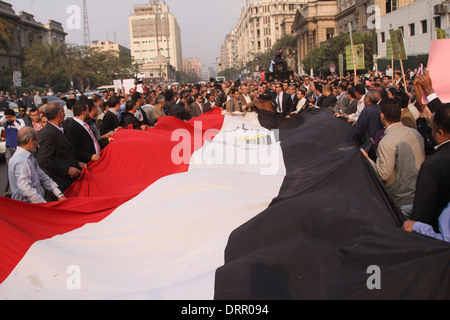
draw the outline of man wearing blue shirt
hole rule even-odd
[[[16,151],[10,161],[8,168],[8,176],[11,188],[12,199],[19,201],[31,203],[45,203],[45,189],[53,193],[60,201],[66,199],[56,183],[41,170],[34,156],[38,148],[39,143],[38,139],[38,135],[35,129],[31,127],[25,127],[20,129],[17,136],[18,146]]]

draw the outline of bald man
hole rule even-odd
[[[10,162],[8,169],[8,176],[11,188],[12,199],[24,202],[35,203],[45,203],[45,189],[53,193],[60,201],[66,199],[56,183],[41,170],[34,156],[39,146],[38,135],[35,129],[31,127],[25,127],[19,130],[17,137],[18,143],[18,147]]]

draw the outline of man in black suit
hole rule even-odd
[[[70,121],[65,129],[68,138],[73,148],[75,156],[80,162],[87,163],[93,161],[98,161],[100,157],[101,148],[95,136],[87,123],[85,122],[88,116],[88,106],[77,101],[73,107],[74,117]]]
[[[46,112],[48,120],[47,125],[39,133],[39,149],[36,157],[39,165],[48,176],[59,185],[61,191],[63,192],[68,189],[73,182],[80,176],[82,167],[86,165],[78,161],[75,156],[69,140],[65,134],[62,125],[65,115],[63,107],[58,103],[52,103],[47,107]]]
[[[103,119],[102,126],[100,129],[100,133],[102,136],[112,131],[115,131],[120,125],[119,115],[120,105],[120,101],[118,97],[117,96],[113,96],[108,100],[109,108],[107,112],[106,112],[104,117]]]
[[[318,107],[323,109],[330,108],[334,108],[335,104],[336,104],[337,100],[336,96],[333,94],[333,90],[331,86],[332,85],[325,85],[323,88],[323,92],[322,94],[324,98],[321,102],[321,103]]]
[[[432,124],[432,135],[437,145],[435,154],[426,159],[421,168],[417,179],[416,192],[411,221],[407,221],[403,228],[410,232],[415,222],[421,222],[432,226],[436,233],[440,233],[439,224],[439,218],[441,214],[450,202],[450,104],[443,104],[437,96],[432,88],[431,80],[427,73],[421,78],[420,83],[428,97],[429,101],[428,107],[433,111]]]
[[[284,116],[285,117],[289,117],[289,116],[291,112],[295,111],[295,107],[291,97],[288,93],[284,92],[283,89],[282,83],[277,83],[275,86],[275,94],[274,94],[272,99],[275,105],[275,112]]]

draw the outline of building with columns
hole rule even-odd
[[[30,48],[34,43],[41,42],[50,44],[54,41],[61,43],[65,42],[65,38],[67,34],[64,30],[62,24],[53,20],[49,20],[44,24],[36,21],[33,14],[22,11],[17,14],[13,9],[13,5],[4,1],[0,1],[0,20],[8,26],[10,26],[11,38],[6,39],[8,49],[0,45],[0,69],[8,69],[12,71],[21,71],[22,67],[21,53],[25,50]]]

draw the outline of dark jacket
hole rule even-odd
[[[122,115],[121,119],[120,124],[121,127],[125,128],[131,125],[132,125],[133,129],[140,130],[141,130],[141,125],[139,121],[134,115],[129,112],[123,112]]]
[[[45,128],[39,132],[39,144],[40,146],[36,156],[39,166],[58,184],[61,191],[63,192],[77,179],[69,177],[68,172],[70,167],[74,167],[80,169],[79,162],[76,158],[69,140],[67,136],[52,124],[48,123]]]

